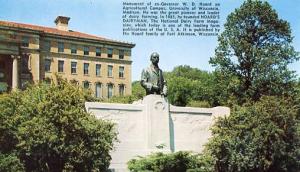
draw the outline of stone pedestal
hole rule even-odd
[[[147,127],[147,148],[152,151],[160,151],[169,152],[170,150],[170,129],[169,122],[170,118],[169,109],[169,105],[167,101],[167,99],[160,95],[149,95],[143,98],[142,104],[145,106],[146,123]]]

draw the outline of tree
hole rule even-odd
[[[22,169],[23,166],[26,171],[103,171],[107,170],[111,158],[109,154],[113,147],[113,143],[116,139],[116,133],[112,123],[97,119],[85,111],[84,101],[90,101],[94,100],[90,93],[81,88],[62,79],[58,79],[58,85],[48,85],[44,83],[31,86],[24,91],[19,91],[8,94],[0,95],[0,154],[13,162],[22,162],[21,166],[12,167]]]
[[[265,172],[287,171],[292,172],[300,171],[300,142],[299,113],[299,105],[296,107],[292,100],[273,97],[262,97],[260,101],[253,103],[247,103],[242,107],[236,106],[228,118],[219,119],[212,129],[213,136],[207,145],[208,152],[211,152],[211,156],[215,157],[215,171],[242,172],[246,171]]]
[[[258,101],[262,95],[288,95],[293,90],[292,83],[295,76],[292,71],[288,70],[288,64],[289,64],[299,59],[298,53],[296,52],[291,44],[292,40],[291,30],[288,22],[279,18],[275,10],[271,7],[267,1],[263,2],[256,0],[247,0],[242,6],[229,15],[225,24],[225,29],[218,39],[219,44],[215,51],[215,56],[210,59],[210,63],[215,66],[217,71],[223,75],[222,78],[228,78],[234,84],[230,84],[228,91],[238,99],[238,103],[242,104],[248,99]]]
[[[168,94],[168,98],[170,102],[172,105],[181,106],[186,106],[191,98],[192,94],[192,81],[189,79],[182,77],[169,77],[167,80]]]
[[[217,98],[222,97],[221,94],[215,94],[221,92],[216,90],[217,86],[221,86],[221,84],[216,80],[215,73],[211,73],[195,68],[193,68],[187,65],[179,66],[174,68],[171,72],[166,72],[165,75],[167,81],[168,87],[168,98],[172,105],[183,106],[189,105],[187,106],[204,107],[209,107],[219,105],[221,101],[217,100]],[[223,88],[219,90],[224,90]]]
[[[187,78],[193,80],[199,80],[204,81],[209,79],[210,75],[208,72],[200,70],[201,69],[191,67],[187,65],[179,65],[181,66],[176,66],[172,71],[167,74],[168,76],[168,74],[172,76],[182,77]]]
[[[142,97],[146,96],[146,94],[145,89],[141,86],[140,81],[136,81],[132,82],[132,95],[134,100],[138,100],[144,98]]]

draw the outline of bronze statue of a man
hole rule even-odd
[[[155,52],[151,54],[150,59],[152,63],[148,68],[143,69],[141,76],[141,86],[145,88],[146,92],[147,95],[152,94],[159,94],[165,96],[167,95],[167,91],[166,82],[164,79],[162,70],[160,69],[158,65],[159,59],[159,54]]]

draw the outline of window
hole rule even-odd
[[[119,50],[119,59],[124,59],[124,50]]]
[[[119,69],[119,78],[124,78],[124,66],[120,66]]]
[[[29,55],[23,55],[21,59],[21,72],[24,73],[29,73],[29,71],[31,68],[31,66],[29,62]]]
[[[112,48],[108,48],[108,57],[111,58],[113,57],[113,49]]]
[[[100,76],[101,74],[101,64],[96,64],[96,76]]]
[[[77,72],[77,62],[71,62],[71,74],[76,74]]]
[[[45,41],[44,44],[44,50],[48,52],[50,52],[51,48],[51,44],[50,41]]]
[[[119,94],[120,96],[124,96],[125,89],[125,85],[124,84],[120,84],[122,85],[119,85]]]
[[[90,85],[91,84],[87,81],[85,81],[83,82],[83,86],[85,89],[89,89]]]
[[[71,53],[73,54],[77,54],[77,46],[75,44],[71,44]]]
[[[101,48],[100,47],[96,47],[96,56],[101,56]]]
[[[89,63],[84,63],[84,75],[88,75],[89,73]]]
[[[88,46],[84,46],[84,55],[89,55],[89,47]]]
[[[64,61],[60,60],[58,60],[58,72],[64,72]]]
[[[108,77],[113,77],[113,66],[112,65],[108,65],[108,74],[107,72]]]
[[[58,42],[58,52],[64,52],[64,43],[62,42]]]
[[[108,91],[107,89],[108,93],[109,94],[107,94],[109,99],[110,98],[113,96],[113,84],[108,84]]]
[[[51,60],[49,59],[45,59],[44,68],[45,72],[50,72],[51,66]]]
[[[100,98],[101,96],[101,83],[96,83],[95,88],[95,97]]]
[[[29,37],[27,36],[22,36],[22,46],[25,47],[29,47]]]

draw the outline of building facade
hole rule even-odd
[[[7,90],[25,87],[26,83],[31,82],[35,83],[44,80],[52,80],[56,74],[57,74],[70,81],[76,83],[92,90],[96,97],[103,98],[109,98],[113,96],[124,95],[131,95],[131,51],[135,44],[118,41],[70,30],[68,28],[69,17],[59,16],[55,19],[56,28],[46,27],[19,23],[4,21],[0,21],[0,89]]]

